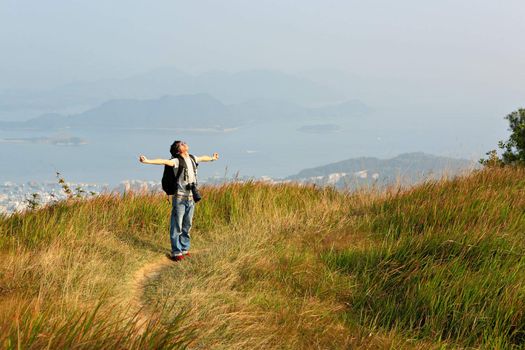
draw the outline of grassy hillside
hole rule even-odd
[[[280,348],[298,349],[309,348],[520,348],[525,346],[524,266],[525,204],[525,169],[495,169],[448,181],[430,182],[409,190],[365,191],[348,195],[329,189],[283,185],[272,186],[259,183],[237,184],[205,188],[203,201],[198,204],[192,234],[192,258],[167,265],[163,254],[169,250],[168,227],[170,205],[162,195],[101,196],[83,201],[62,202],[43,209],[0,219],[0,344],[7,348],[111,348],[212,348],[217,349]],[[154,268],[137,282],[137,273],[144,271],[146,265]]]

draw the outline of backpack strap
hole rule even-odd
[[[189,156],[190,156],[192,162],[193,172],[194,170],[195,180],[197,184],[197,172],[198,162],[197,164],[196,159],[194,155],[190,154]]]
[[[184,170],[184,169],[186,166],[185,162],[182,156],[178,155],[177,156],[173,158],[178,159],[179,164],[177,168],[177,172],[175,176],[175,181],[177,185],[180,176]]]

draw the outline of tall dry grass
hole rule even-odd
[[[162,258],[169,246],[168,231],[170,206],[162,195],[130,194],[122,197],[107,195],[81,201],[69,201],[0,220],[0,342],[9,347],[50,347],[185,348],[245,349],[250,348],[302,349],[307,348],[431,348],[486,347],[505,348],[523,345],[522,303],[524,202],[524,171],[519,169],[496,169],[446,181],[431,181],[410,189],[391,188],[383,192],[370,189],[349,194],[313,186],[275,185],[253,182],[203,188],[204,200],[197,205],[192,232],[192,257],[162,270],[160,274],[145,281],[143,301],[151,317],[151,327],[138,333],[130,281],[141,267]]]
[[[371,241],[366,235],[354,232],[360,213],[380,195],[368,192],[345,194],[330,188],[321,189],[314,186],[270,185],[252,182],[244,184],[233,184],[205,189],[206,201],[198,205],[193,243],[198,253],[193,256],[190,263],[184,263],[165,273],[146,287],[146,298],[151,301],[166,300],[174,309],[189,311],[189,322],[198,325],[199,332],[192,345],[196,348],[242,349],[253,348],[301,349],[306,348],[372,348],[396,346],[417,347],[417,343],[408,342],[399,335],[389,331],[376,331],[372,334],[359,325],[349,325],[344,318],[346,306],[339,298],[347,293],[351,279],[332,270],[320,259],[321,252],[338,240],[345,246],[363,246]]]
[[[168,348],[183,348],[189,330],[184,331],[179,322],[152,322],[151,332],[144,335],[135,332],[137,322],[136,311],[132,309],[132,292],[129,287],[134,271],[163,251],[160,226],[165,220],[165,203],[155,196],[125,196],[105,195],[90,200],[61,202],[39,210],[15,214],[0,220],[0,304],[0,343],[6,347],[39,348],[44,345],[53,348],[73,347],[88,348],[107,348],[119,343],[121,348],[155,347],[161,343]],[[171,334],[171,340],[165,338],[164,332]],[[179,314],[172,314],[174,320]]]
[[[322,257],[332,269],[354,278],[355,286],[351,295],[345,298],[349,306],[347,314],[351,322],[367,325],[373,329],[389,329],[404,333],[411,337],[441,341],[457,346],[487,348],[522,348],[525,344],[525,310],[523,306],[525,291],[523,281],[525,277],[525,170],[518,168],[489,169],[449,181],[433,181],[401,193],[393,192],[372,204],[360,222],[359,229],[372,233],[381,242],[364,250],[346,249],[326,252]]]

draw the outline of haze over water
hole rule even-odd
[[[429,4],[411,0],[399,2],[313,1],[220,2],[206,1],[201,2],[161,1],[150,4],[138,1],[44,2],[9,1],[0,1],[0,120],[26,120],[45,113],[75,114],[98,106],[100,101],[71,104],[77,82],[98,82],[111,79],[125,79],[165,67],[172,67],[196,76],[257,70],[283,72],[326,87],[338,101],[358,99],[371,109],[366,115],[326,122],[322,120],[282,120],[277,123],[250,124],[229,132],[175,132],[171,130],[122,130],[0,131],[0,139],[47,137],[64,134],[85,139],[87,144],[74,147],[32,143],[0,142],[0,181],[53,180],[56,169],[71,181],[115,183],[125,179],[160,179],[161,168],[141,166],[136,159],[141,152],[150,157],[167,157],[170,143],[177,139],[186,140],[196,154],[221,153],[221,161],[200,167],[202,177],[224,175],[226,166],[230,176],[238,171],[242,175],[284,177],[305,168],[359,156],[392,157],[404,152],[419,151],[448,156],[477,159],[507,136],[505,115],[525,104],[525,51],[520,38],[525,29],[525,3],[518,1],[442,1]],[[338,130],[326,133],[298,131],[302,127],[337,123]],[[53,91],[61,91],[63,98],[59,103],[46,106]],[[301,101],[301,105],[322,106],[321,100]],[[235,102],[214,95],[226,105]],[[36,92],[41,95],[37,101],[28,99]],[[108,94],[107,100],[124,96]],[[160,90],[158,95],[141,98],[157,98],[163,96]]]

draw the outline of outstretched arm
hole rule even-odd
[[[166,165],[170,166],[174,166],[175,164],[173,160],[163,159],[148,159],[143,155],[142,154],[139,158],[139,161],[144,164]]]
[[[214,161],[218,159],[219,159],[219,157],[218,153],[213,153],[213,156],[203,155],[205,156],[200,156],[196,157],[197,162],[207,162]]]

